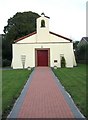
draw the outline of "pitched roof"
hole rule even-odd
[[[35,32],[37,31],[33,32],[20,38],[19,38],[13,42],[17,42],[24,39],[33,35],[37,33]]]
[[[83,37],[82,40],[86,40],[84,41],[88,42],[88,37]]]
[[[68,38],[58,34],[52,32],[48,32],[50,33],[57,36],[65,39],[70,41],[71,43],[72,41],[72,40]]]
[[[47,16],[45,16],[45,15],[44,11],[43,13],[40,14],[49,19],[51,18]]]
[[[47,16],[46,16],[45,17],[49,19],[51,18]]]
[[[31,36],[37,33],[36,31],[34,32],[33,32],[27,35],[17,39],[17,40],[14,41],[15,43],[26,38]],[[54,35],[65,39],[71,42],[72,42],[72,40],[68,38],[61,35],[57,34],[53,32],[48,31],[50,32],[49,33]]]

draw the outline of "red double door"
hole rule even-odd
[[[37,50],[37,66],[48,66],[48,50]]]

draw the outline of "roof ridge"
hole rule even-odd
[[[33,32],[29,34],[19,38],[13,41],[15,42],[15,43],[26,38],[31,36],[37,33],[35,30],[34,32]],[[65,39],[70,41],[71,43],[72,41],[72,40],[68,38],[63,36],[50,31],[49,32],[49,33],[57,36]]]

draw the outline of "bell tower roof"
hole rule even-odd
[[[41,16],[45,16],[44,11],[43,13],[42,11]]]
[[[49,17],[44,15],[46,14],[43,12],[41,13],[41,17],[45,17],[49,19],[51,18]]]

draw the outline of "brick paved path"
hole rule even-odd
[[[19,109],[19,111],[17,107],[17,110],[15,106],[15,109],[10,113],[9,118],[13,117],[12,118],[16,117],[19,118],[73,118],[75,117],[73,113],[64,96],[61,91],[60,87],[58,86],[56,80],[55,82],[54,75],[52,73],[51,69],[47,67],[37,67],[36,69],[35,67],[34,73],[31,78],[31,80],[30,84],[27,89],[27,91],[23,100],[23,102],[21,98],[21,104],[20,106],[18,102]],[[17,111],[17,114],[16,113],[16,111]]]

